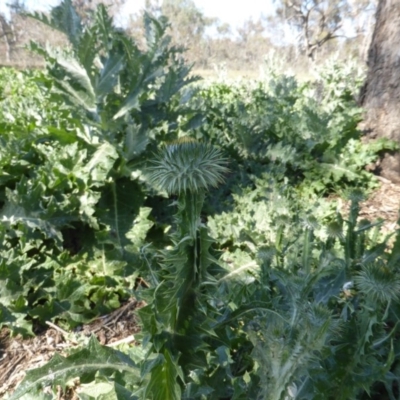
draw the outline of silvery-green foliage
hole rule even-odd
[[[359,209],[360,193],[351,193],[350,215],[344,220],[340,214],[330,224],[336,223],[335,234],[322,238],[312,234],[316,227],[312,220],[303,225],[303,233],[291,222],[282,239],[277,236],[275,241],[265,242],[253,259],[256,265],[245,269],[236,274],[230,273],[227,277],[236,277],[247,289],[247,295],[242,294],[242,302],[248,297],[262,299],[268,307],[256,310],[246,318],[249,337],[254,345],[252,356],[256,363],[254,371],[259,375],[260,399],[281,399],[288,395],[288,390],[295,385],[297,399],[324,398],[328,395],[333,399],[363,398],[383,381],[389,394],[394,392],[397,382],[388,371],[395,369],[394,339],[398,329],[399,269],[394,261],[399,259],[399,235],[396,231],[396,241],[393,248],[387,244],[391,236],[374,235],[373,231],[379,228],[380,224],[359,221]],[[226,258],[231,260],[230,268],[240,270],[239,258],[235,258],[236,252],[233,248]],[[248,245],[247,254],[254,255],[254,250]],[[235,285],[233,279],[229,279],[230,284]],[[236,294],[236,303],[241,298]],[[252,277],[251,283],[246,277]]]
[[[279,179],[286,178],[293,186],[297,186],[307,193],[325,193],[342,190],[346,186],[356,186],[361,183],[368,187],[374,187],[374,178],[363,168],[375,160],[379,151],[396,148],[396,144],[386,140],[378,141],[373,144],[366,144],[361,141],[361,133],[357,127],[363,112],[357,105],[355,99],[360,83],[360,77],[355,78],[355,84],[343,85],[350,75],[348,70],[336,63],[320,75],[322,91],[321,99],[315,99],[314,82],[300,82],[294,76],[278,73],[271,73],[262,80],[250,82],[214,82],[202,87],[200,93],[205,123],[195,132],[196,138],[206,138],[224,149],[230,160],[233,173],[243,186],[249,185],[247,179],[251,174],[259,177],[266,172],[271,172]]]
[[[58,49],[32,42],[31,48],[45,58],[46,71],[25,74],[1,70],[1,86],[8,95],[0,102],[0,176],[1,258],[3,290],[2,303],[6,311],[0,323],[22,334],[33,334],[28,328],[34,319],[42,324],[45,320],[59,318],[71,326],[76,326],[116,307],[131,294],[141,267],[146,264],[143,250],[147,234],[154,223],[149,208],[144,206],[148,188],[143,181],[142,173],[147,160],[151,159],[159,144],[176,138],[176,120],[190,111],[180,100],[183,88],[197,78],[187,76],[190,70],[179,57],[179,50],[171,47],[166,33],[167,21],[163,18],[157,19],[148,14],[144,15],[146,49],[140,49],[134,41],[114,25],[103,4],[98,6],[88,24],[83,25],[71,1],[64,0],[47,15],[33,12],[32,17],[64,33],[70,42],[68,48]],[[30,319],[21,324],[20,319],[24,316]],[[188,89],[185,94],[187,100],[192,92]]]

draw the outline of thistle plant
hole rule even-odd
[[[148,180],[150,184],[177,197],[176,205],[178,210],[175,216],[175,229],[171,237],[172,247],[161,252],[162,259],[157,281],[160,282],[151,294],[149,305],[140,310],[144,331],[149,332],[148,341],[152,343],[152,349],[163,361],[156,365],[151,371],[149,395],[153,398],[167,398],[172,393],[181,393],[176,378],[183,372],[189,372],[190,366],[197,365],[204,358],[202,352],[207,346],[202,340],[201,327],[207,319],[207,313],[202,312],[205,306],[204,293],[200,290],[201,284],[217,279],[210,270],[217,263],[209,251],[213,241],[208,235],[206,226],[201,222],[201,212],[206,192],[209,188],[217,186],[223,181],[224,174],[228,171],[227,164],[220,151],[208,144],[184,138],[165,146],[152,162],[148,170]],[[159,375],[166,372],[174,378],[169,381],[170,393],[161,392],[156,384]]]
[[[226,162],[220,151],[208,144],[200,143],[189,138],[183,138],[166,146],[163,150],[154,160],[149,170],[149,182],[170,195],[178,195],[177,205],[178,211],[175,219],[176,223],[176,232],[171,238],[174,244],[174,248],[163,253],[163,264],[169,280],[173,281],[168,296],[176,305],[167,308],[173,312],[168,315],[170,328],[176,333],[184,333],[184,326],[194,311],[195,305],[196,291],[200,283],[209,278],[207,271],[208,266],[214,261],[206,250],[210,246],[205,226],[201,222],[200,216],[206,192],[210,187],[215,187],[223,181],[223,176],[227,171]]]

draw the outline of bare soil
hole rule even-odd
[[[38,368],[47,363],[56,352],[62,355],[67,355],[65,351],[79,346],[79,337],[87,337],[94,334],[102,345],[115,346],[121,343],[127,343],[131,345],[136,345],[135,336],[140,330],[135,310],[143,306],[143,302],[139,302],[132,298],[118,309],[108,315],[100,317],[91,323],[83,326],[74,331],[72,335],[54,324],[49,323],[48,329],[40,333],[35,338],[24,339],[17,337],[11,338],[8,329],[4,328],[0,333],[0,398],[13,392],[17,385],[24,379],[26,370]],[[69,400],[78,399],[73,388],[64,394],[60,389],[56,400]]]
[[[382,227],[382,233],[388,234],[394,232],[398,227],[399,229],[398,223],[400,207],[400,184],[393,183],[387,179],[378,176],[380,183],[380,187],[373,192],[368,198],[368,199],[360,203],[361,208],[359,218],[374,221],[378,219],[383,219],[384,223]]]

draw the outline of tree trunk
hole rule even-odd
[[[5,59],[6,63],[10,63],[11,59],[11,55],[12,45],[15,41],[12,22],[7,22],[4,16],[0,14],[0,22],[1,32],[0,37],[3,37],[5,45]]]
[[[372,139],[381,137],[385,137],[395,140],[400,144],[400,0],[379,0],[376,16],[376,23],[367,58],[368,72],[366,82],[360,94],[360,103],[366,110],[366,116],[363,124],[368,138]],[[396,183],[400,183],[400,153],[385,155],[379,167],[381,175]]]

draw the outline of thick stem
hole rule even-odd
[[[180,266],[179,277],[181,281],[179,284],[181,287],[180,294],[177,299],[179,303],[175,327],[175,332],[181,332],[185,327],[187,322],[195,313],[195,307],[196,291],[200,283],[201,271],[200,247],[201,245],[199,238],[199,231],[201,224],[200,216],[205,196],[203,192],[197,193],[187,191],[179,195],[178,204],[178,230],[179,234],[178,238],[180,247],[179,252],[186,254],[186,260],[185,264]]]

